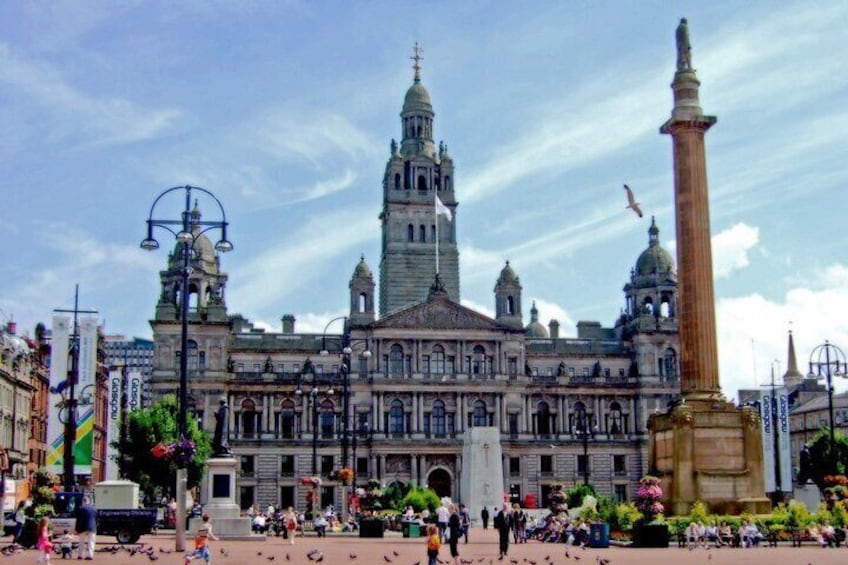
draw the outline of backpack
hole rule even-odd
[[[439,551],[441,543],[438,534],[434,534],[429,537],[427,545],[428,550],[433,551]]]
[[[499,511],[495,516],[494,519],[493,524],[496,529],[498,529],[503,528],[505,524],[504,519],[504,515],[503,511]]]

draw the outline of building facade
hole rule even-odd
[[[227,279],[211,243],[200,231],[200,210],[192,212],[195,241],[187,297],[180,296],[181,262],[177,250],[169,256],[153,321],[154,349],[151,388],[153,400],[178,390],[180,355],[188,354],[189,408],[205,429],[214,430],[213,414],[223,396],[230,406],[230,443],[241,464],[238,493],[242,507],[274,505],[305,507],[307,490],[298,479],[312,474],[324,476],[319,505],[340,504],[342,487],[327,478],[345,465],[354,469],[360,482],[368,478],[432,486],[439,494],[463,501],[462,474],[474,472],[463,464],[463,443],[470,429],[480,426],[498,430],[505,487],[515,500],[544,502],[551,484],[592,483],[601,494],[624,500],[632,498],[640,477],[647,471],[647,415],[665,408],[679,395],[678,360],[677,280],[673,260],[660,243],[658,226],[652,221],[646,250],[638,257],[623,290],[623,309],[611,328],[596,322],[579,322],[577,337],[561,337],[556,319],[543,325],[533,304],[525,327],[521,280],[509,262],[493,276],[495,317],[490,317],[460,305],[456,208],[462,187],[453,183],[453,161],[443,143],[435,147],[433,105],[416,69],[414,81],[405,96],[401,114],[401,144],[392,140],[383,182],[382,249],[379,286],[364,257],[356,264],[349,284],[350,312],[327,334],[296,333],[294,315],[284,315],[280,332],[261,331],[241,316],[229,315],[224,292]],[[180,351],[180,301],[189,300],[189,339],[187,352]],[[436,197],[452,216],[436,213]]]

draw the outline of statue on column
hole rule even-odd
[[[213,453],[213,457],[230,456],[233,454],[229,448],[228,435],[228,424],[229,414],[227,402],[226,398],[221,398],[219,402],[219,407],[215,413],[216,425],[212,443]]]
[[[676,31],[677,55],[677,67],[678,71],[692,70],[691,59],[691,46],[689,36],[687,20],[683,17]]]

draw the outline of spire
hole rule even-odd
[[[655,218],[656,217],[652,216],[651,221],[651,225],[648,230],[649,238],[649,246],[652,247],[659,245],[659,230],[655,223]]]
[[[538,322],[538,310],[536,306],[535,299],[532,303],[532,306],[530,311],[531,315],[531,323]]]
[[[798,370],[793,336],[791,330],[788,331],[788,351],[787,370],[783,377],[784,383],[788,386],[793,386],[799,384],[805,376]]]
[[[423,53],[423,49],[416,40],[413,50],[413,56],[409,58],[415,62],[412,67],[414,71],[414,82],[419,84],[420,80],[420,73],[421,67],[420,62],[423,58],[420,53]]]

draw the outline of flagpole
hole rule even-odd
[[[439,216],[438,210],[436,206],[437,195],[434,199],[434,205],[435,227],[435,271],[437,277],[439,273]]]

